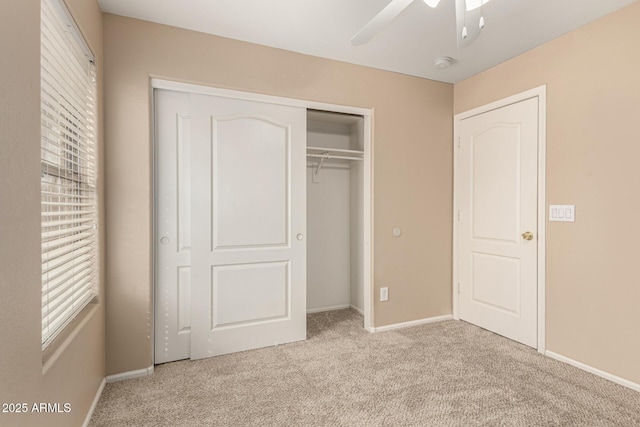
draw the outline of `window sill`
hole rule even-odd
[[[42,353],[42,373],[44,376],[55,363],[56,361],[90,320],[95,316],[99,306],[99,303],[95,302],[87,305],[76,317],[54,340]]]

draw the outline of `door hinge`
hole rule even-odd
[[[459,209],[457,212],[457,220],[460,221],[461,216],[460,211]]]
[[[460,284],[458,281],[457,288],[457,293],[460,294]]]
[[[458,143],[457,145],[459,149],[461,146],[461,139],[462,138],[458,137]]]

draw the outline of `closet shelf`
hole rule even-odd
[[[318,154],[307,153],[307,157],[315,158],[319,158],[323,160],[330,160],[334,159],[345,160],[363,160],[363,158],[361,157],[349,156],[339,156],[331,154],[327,152]]]
[[[340,149],[320,147],[307,147],[307,157],[320,158],[329,160],[330,159],[353,160],[363,160],[364,151],[354,150]]]

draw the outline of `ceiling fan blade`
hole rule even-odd
[[[463,48],[468,46],[480,35],[481,29],[479,25],[482,14],[482,8],[477,8],[470,11],[466,11],[466,0],[455,0],[456,18],[456,24],[457,42],[458,48]],[[463,37],[463,29],[466,25],[466,31],[464,31],[466,37]]]
[[[415,0],[392,0],[389,4],[376,15],[350,40],[353,45],[361,45],[366,43],[382,30],[392,21]]]

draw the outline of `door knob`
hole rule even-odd
[[[296,237],[298,238],[296,239],[300,241],[303,240],[303,234],[299,233]]]
[[[526,232],[525,232],[521,235],[524,240],[528,240],[529,241],[533,239],[533,233],[529,231],[528,231]]]

